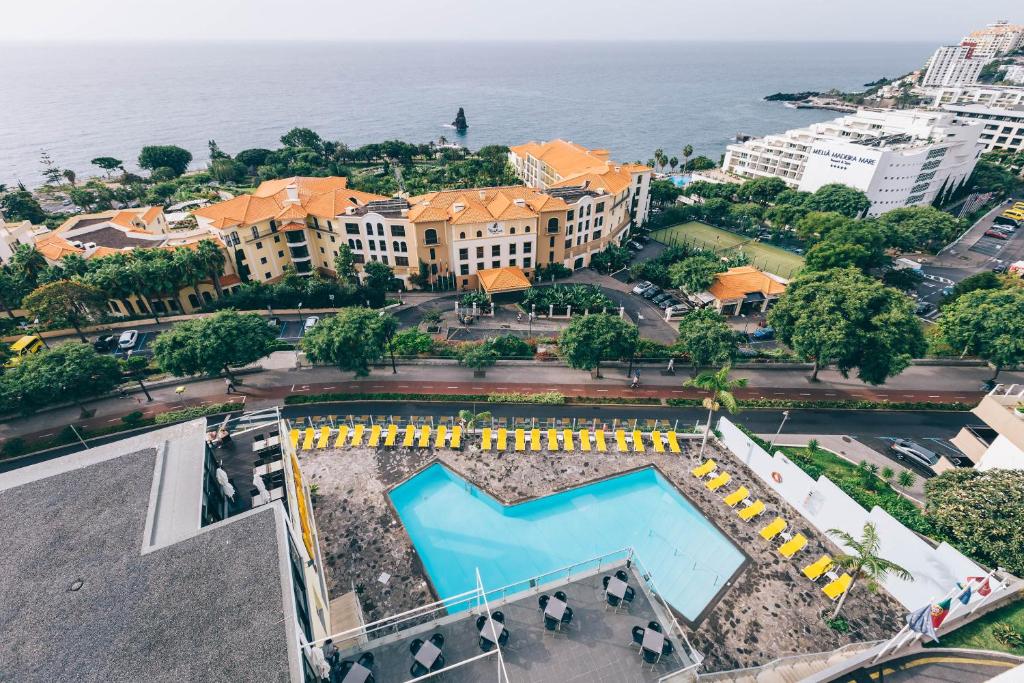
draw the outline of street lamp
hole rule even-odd
[[[782,421],[776,433],[772,439],[769,445],[769,455],[771,455],[771,452],[778,437],[790,414],[789,410],[784,410],[782,413],[783,417]]]
[[[335,295],[332,293],[333,294],[329,294],[330,306],[332,308],[334,308]]]

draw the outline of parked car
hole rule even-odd
[[[320,320],[320,318],[316,316],[310,316],[305,319],[303,330],[303,334],[307,333],[313,329],[317,325]]]
[[[278,329],[281,327],[282,323],[281,319],[277,317],[272,317],[268,319],[267,323],[271,328]]]
[[[769,326],[757,329],[750,335],[751,339],[758,341],[766,341],[774,339],[775,335],[774,327]]]
[[[1009,266],[1003,265],[998,265],[991,269],[991,272],[995,274],[1003,274],[1007,272]]]
[[[1018,227],[1019,221],[1009,217],[1003,216],[997,216],[993,221],[993,225],[998,226]]]
[[[989,229],[984,232],[984,236],[992,237],[998,239],[1003,240],[1007,240],[1009,237],[1009,235],[996,229]]]
[[[670,296],[664,299],[658,304],[660,308],[667,311],[669,309],[679,305],[679,301]]]
[[[932,303],[925,301],[920,301],[916,307],[916,314],[920,316],[926,315],[935,309],[935,307]]]
[[[672,296],[666,292],[662,292],[662,293],[655,296],[651,299],[652,303],[659,304],[668,299]]]
[[[638,295],[642,294],[648,289],[655,285],[648,281],[641,281],[635,285],[632,291],[633,294]]]
[[[941,296],[946,297],[950,296],[955,288],[952,286],[948,286],[943,288],[940,292]]]
[[[939,456],[932,451],[911,440],[901,439],[895,439],[889,447],[896,453],[896,457],[901,460],[908,459],[917,464],[930,468],[939,462]]]
[[[106,353],[112,351],[118,347],[119,338],[113,334],[105,334],[98,337],[93,344],[95,350],[100,353]]]
[[[630,240],[627,244],[628,248],[629,248],[635,251],[640,251],[643,249],[643,245],[638,242],[634,240]]]
[[[125,330],[119,337],[117,345],[119,349],[124,351],[132,349],[135,347],[138,341],[139,334],[137,330]]]
[[[649,300],[651,299],[662,291],[661,288],[655,285],[653,285],[641,294],[642,297]]]

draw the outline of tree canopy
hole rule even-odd
[[[1024,471],[996,468],[982,471],[970,468],[955,468],[925,482],[926,501],[926,514],[939,534],[964,553],[990,566],[1000,566],[1017,575],[1024,571]]]
[[[1004,289],[978,289],[962,295],[944,307],[938,322],[943,336],[951,347],[982,358],[995,366],[997,377],[1001,369],[1024,362],[1024,288],[1008,288]]]
[[[164,168],[169,169],[175,177],[183,174],[187,169],[193,158],[192,154],[183,148],[172,145],[144,146],[139,155],[138,162],[140,167],[153,171]]]
[[[809,211],[796,221],[794,228],[797,236],[803,240],[812,242],[820,240],[826,237],[835,230],[847,227],[855,220],[837,212]]]
[[[199,374],[216,375],[223,372],[231,376],[230,366],[247,365],[267,355],[273,350],[277,335],[276,329],[270,327],[262,317],[256,314],[244,314],[231,310],[225,310],[208,317],[180,322],[157,337],[152,346],[155,360],[162,369],[176,376],[186,376]]]
[[[27,220],[34,224],[41,224],[46,220],[47,215],[33,195],[28,190],[19,190],[5,193],[0,196],[0,208],[8,221],[20,221]]]
[[[948,305],[963,295],[976,290],[993,289],[998,289],[1002,288],[1003,284],[1002,280],[994,273],[990,271],[984,271],[970,276],[955,284],[950,294],[944,299],[943,306]]]
[[[858,379],[871,384],[881,384],[907,367],[912,359],[924,353],[926,344],[910,298],[852,268],[806,273],[791,282],[785,293],[769,314],[768,321],[776,330],[778,338],[806,361],[814,362],[813,380],[822,367],[835,364],[844,377],[856,368]]]
[[[67,343],[26,357],[16,366],[7,371],[0,379],[0,392],[5,407],[10,410],[19,410],[27,414],[46,406],[69,401],[80,402],[100,395],[110,391],[121,382],[121,371],[117,360],[112,356],[98,354],[89,344]]]
[[[337,315],[322,320],[302,338],[302,347],[308,359],[314,362],[331,363],[343,371],[353,371],[357,377],[369,374],[370,364],[384,357],[388,340],[394,338],[398,323],[392,316],[365,308],[342,308]]]
[[[737,345],[736,335],[719,313],[709,308],[702,308],[687,313],[679,323],[679,332],[676,347],[687,355],[695,372],[700,367],[725,365],[731,362],[736,355]]]
[[[737,196],[741,199],[748,201],[755,202],[762,205],[766,205],[774,201],[783,192],[787,190],[787,186],[782,179],[774,176],[767,176],[750,180],[742,184],[737,192]]]
[[[692,294],[706,290],[714,281],[715,275],[727,270],[726,264],[722,262],[720,258],[713,254],[699,253],[688,257],[671,265],[667,271],[673,285]]]
[[[639,334],[636,327],[615,315],[607,314],[594,314],[574,317],[567,328],[559,336],[559,349],[571,368],[600,371],[601,360],[625,359],[633,357],[639,341]]]
[[[805,256],[805,271],[819,271],[837,268],[855,267],[865,271],[887,264],[890,260],[886,253],[886,246],[881,229],[874,221],[868,220],[853,221],[834,227],[823,240],[813,246]]]
[[[97,318],[108,297],[98,288],[80,281],[63,279],[42,285],[25,297],[22,305],[44,322],[53,325],[70,324],[77,332],[83,343],[87,341],[81,329],[83,322]]]
[[[901,207],[885,213],[876,220],[883,232],[886,244],[902,251],[910,251],[923,250],[936,251],[955,238],[966,228],[965,221],[945,212],[930,206]]]
[[[849,218],[856,218],[865,212],[870,208],[870,201],[864,192],[839,183],[826,184],[806,198],[803,205],[810,210],[814,211],[831,212],[839,213]]]

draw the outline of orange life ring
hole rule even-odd
[[[771,473],[771,475],[772,479],[777,483],[782,483],[783,478],[782,477],[781,473],[775,471]]]

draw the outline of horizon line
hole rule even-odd
[[[658,43],[725,43],[768,44],[793,43],[826,45],[840,43],[891,44],[944,44],[942,40],[924,38],[904,40],[896,39],[848,38],[836,40],[819,40],[796,38],[758,39],[710,38],[679,39],[675,38],[645,38],[641,37],[620,39],[580,38],[492,39],[485,38],[475,39],[451,38],[423,39],[399,39],[347,38],[343,40],[328,38],[270,38],[254,36],[242,39],[230,38],[225,39],[200,37],[192,38],[163,38],[152,40],[126,38],[119,40],[123,44],[192,44],[196,43],[221,44],[269,43],[276,44],[312,44],[381,43],[408,44],[481,44],[564,43],[605,44],[641,43],[645,44]],[[83,38],[63,39],[41,38],[17,38],[0,39],[0,45],[11,44],[67,44],[88,45],[107,44],[110,38]]]

